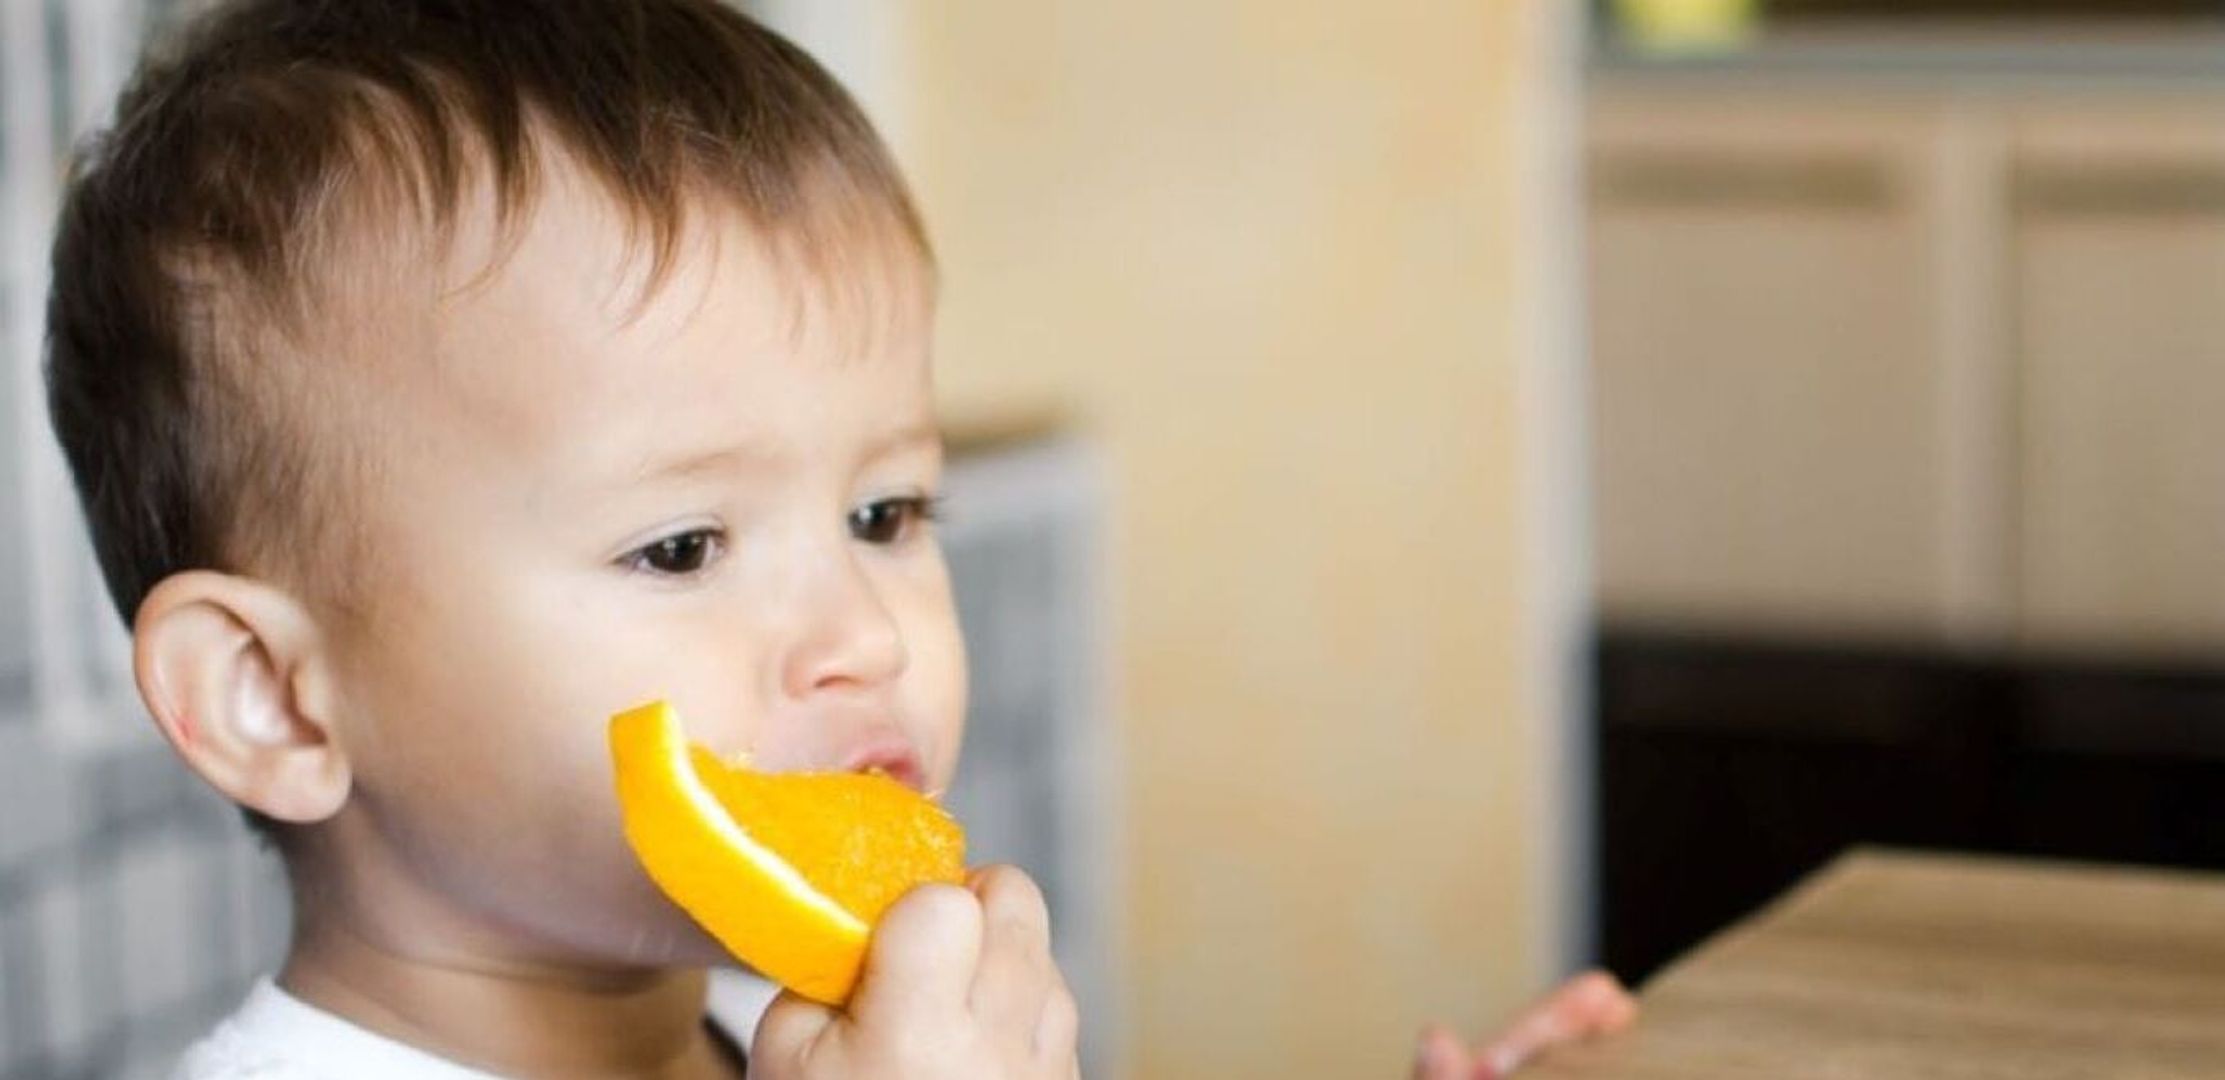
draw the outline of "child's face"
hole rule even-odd
[[[393,890],[450,908],[472,932],[527,961],[670,964],[713,961],[717,949],[654,892],[622,844],[604,730],[611,713],[656,697],[672,700],[697,741],[770,770],[883,770],[931,792],[944,788],[956,763],[965,695],[963,655],[942,554],[919,509],[938,490],[941,450],[931,411],[926,290],[909,253],[860,252],[862,291],[833,300],[772,262],[741,218],[708,205],[692,205],[679,263],[642,305],[617,212],[562,175],[551,175],[518,247],[483,281],[464,257],[429,324],[371,345],[375,402],[363,510],[365,615],[336,634],[353,793],[333,831],[358,891]]]

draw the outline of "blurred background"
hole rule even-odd
[[[2225,867],[2225,370],[2225,9],[2214,0],[1449,0],[1076,3],[1071,0],[766,0],[744,5],[810,47],[861,95],[916,184],[943,261],[942,396],[955,450],[949,549],[973,652],[976,705],[956,802],[984,857],[1017,859],[1044,879],[1085,1013],[1093,1077],[1401,1076],[1423,1019],[1480,1030],[1584,963],[1638,979],[1854,842]],[[46,238],[63,151],[102,116],[143,35],[175,14],[154,0],[0,0],[0,968],[0,1079],[152,1074],[272,964],[287,931],[270,864],[144,722],[45,423],[36,364]]]
[[[2225,265],[2225,5],[2177,0],[2079,2],[1786,0],[1781,3],[1619,3],[1607,6],[1588,69],[1585,142],[1587,306],[1599,644],[1596,671],[1602,957],[1636,978],[1850,842],[1866,841],[2217,868],[2225,858]]]

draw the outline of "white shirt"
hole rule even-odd
[[[185,1052],[170,1080],[501,1080],[492,1074],[458,1065],[361,1027],[290,995],[267,978],[258,981],[238,1010]],[[746,1051],[759,1017],[777,993],[777,988],[759,978],[736,971],[712,971],[706,1008],[707,1019]]]

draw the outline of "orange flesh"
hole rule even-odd
[[[619,713],[609,725],[614,777],[626,838],[650,879],[737,959],[796,992],[825,1004],[844,1004],[855,988],[874,921],[904,892],[928,882],[963,883],[964,837],[960,826],[935,803],[885,776],[849,774],[769,774],[727,766],[706,750],[689,742],[671,708],[660,702]]]
[[[767,774],[729,768],[699,745],[690,748],[691,763],[714,798],[753,839],[780,855],[816,889],[865,922],[872,923],[908,889],[925,882],[962,883],[964,836],[955,820],[935,807],[919,808],[920,796],[888,777],[849,773]]]

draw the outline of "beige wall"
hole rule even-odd
[[[1546,806],[1554,785],[1537,654],[1524,448],[1536,442],[1521,349],[1534,296],[1518,180],[1529,134],[1517,120],[1540,73],[1529,19],[1549,0],[1351,4],[1314,0],[966,0],[909,8],[908,95],[899,136],[940,246],[946,277],[941,377],[957,428],[1055,412],[1100,437],[1114,472],[1117,711],[1125,757],[1127,1028],[1118,1041],[1128,1074],[1142,1077],[1404,1076],[1414,1027],[1430,1015],[1477,1026],[1533,990],[1555,959]]]

